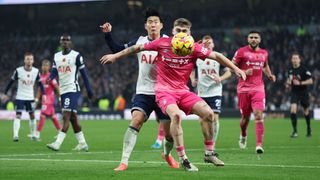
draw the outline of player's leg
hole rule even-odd
[[[151,147],[155,149],[157,149],[161,148],[164,137],[164,132],[162,123],[159,123],[158,129],[158,133],[157,138],[155,142]]]
[[[19,136],[20,124],[22,112],[20,111],[16,111],[16,116],[14,120],[13,121],[13,140],[14,142],[18,142],[19,140]]]
[[[170,117],[164,114],[155,102],[154,107],[154,109],[157,119],[159,119],[160,123],[163,128],[164,137],[163,142],[163,148],[162,157],[168,164],[171,168],[179,168],[179,163],[175,161],[175,160],[171,155],[171,150],[173,149],[174,141],[172,136],[170,132],[170,123],[171,125]]]
[[[307,132],[306,136],[309,137],[311,137],[312,133],[311,135],[311,123],[309,109],[309,97],[307,93],[306,94],[302,94],[300,99],[301,105],[303,108],[303,112],[306,122],[307,128]]]
[[[77,112],[74,112],[74,110],[71,114],[70,121],[75,134],[76,138],[78,142],[78,144],[74,149],[74,150],[79,151],[83,150],[88,152],[89,148],[87,144],[83,133],[77,117]]]
[[[55,113],[56,112],[54,112],[51,117],[53,123],[55,127],[58,131],[61,130],[61,125],[57,116]]]
[[[204,138],[204,142],[205,152],[204,161],[207,163],[212,163],[217,166],[224,166],[224,162],[217,158],[216,154],[214,151],[215,147],[214,130],[215,129],[216,131],[216,124],[215,122],[216,120],[214,116],[214,113],[209,105],[204,101],[199,101],[194,104],[192,108],[192,112],[200,117],[200,122],[202,131]]]
[[[26,110],[29,114],[29,124],[31,139],[33,140],[37,140],[36,135],[37,121],[36,121],[34,113],[35,109],[35,102],[33,101],[24,101],[24,105],[26,109]]]
[[[251,101],[251,105],[253,109],[255,123],[256,135],[256,153],[261,154],[264,152],[263,148],[262,148],[264,132],[264,122],[263,113],[265,106],[265,93],[263,92],[252,92]]]
[[[58,151],[65,138],[69,127],[71,115],[72,110],[70,104],[71,106],[72,98],[72,93],[61,94],[62,110],[63,124],[61,130],[58,134],[57,137],[56,141],[50,144],[47,144],[47,147],[53,150]]]
[[[40,134],[43,128],[44,124],[45,124],[46,116],[49,113],[47,112],[49,107],[46,104],[42,104],[41,110],[39,123],[37,128],[36,137],[38,139],[40,139]]]
[[[133,106],[131,111],[132,115],[132,119],[129,126],[126,131],[124,136],[123,143],[123,147],[121,160],[120,165],[116,168],[113,170],[118,171],[122,171],[127,169],[129,159],[134,148],[136,143],[137,137],[141,128],[143,124],[147,119],[152,111],[152,105],[149,103],[153,104],[155,100],[154,96],[145,95],[141,94],[136,94],[133,100]]]
[[[297,124],[297,108],[298,98],[296,94],[295,93],[291,93],[291,98],[290,115],[291,123],[293,130],[292,135],[291,133],[291,138],[295,138],[298,137]]]
[[[238,106],[240,110],[241,114],[240,123],[240,130],[239,145],[240,149],[245,149],[247,144],[247,130],[250,119],[251,109],[251,100],[249,94],[250,93],[238,93]]]

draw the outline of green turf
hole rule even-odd
[[[113,168],[117,166],[120,159],[122,146],[122,138],[129,121],[85,121],[81,122],[86,139],[90,147],[90,152],[75,152],[71,150],[76,144],[76,140],[71,128],[59,152],[54,152],[46,148],[46,144],[52,142],[56,132],[51,122],[47,121],[43,130],[41,142],[35,142],[27,138],[28,128],[27,120],[22,122],[20,133],[20,141],[16,143],[12,141],[12,121],[0,121],[0,179],[108,179],[207,179],[308,179],[320,179],[320,122],[312,121],[314,135],[310,138],[305,137],[306,130],[305,122],[299,120],[299,137],[295,139],[288,138],[291,132],[289,120],[266,120],[264,145],[265,153],[259,158],[254,151],[255,140],[254,123],[251,122],[248,132],[248,148],[244,150],[238,150],[239,124],[238,120],[231,120],[221,119],[219,139],[216,145],[221,159],[225,161],[226,167],[216,167],[203,163],[203,140],[198,121],[183,121],[186,151],[191,161],[198,166],[200,172],[192,173],[185,172],[181,169],[171,169],[162,161],[159,150],[153,150],[149,148],[156,138],[157,126],[155,121],[147,122],[140,133],[135,150],[132,155],[128,170],[124,172],[114,172]],[[174,151],[173,156],[177,158]]]

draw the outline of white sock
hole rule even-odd
[[[162,145],[162,141],[158,139],[156,141],[157,144]]]
[[[20,119],[16,118],[15,117],[13,124],[13,136],[15,137],[19,137],[20,122]]]
[[[83,132],[81,131],[75,134],[76,138],[77,139],[79,144],[86,144],[86,143]]]
[[[36,133],[35,137],[40,138],[40,132],[38,131],[36,131]]]
[[[32,137],[36,137],[37,122],[35,119],[30,119],[29,121],[30,133]]]
[[[163,143],[164,143],[163,148],[164,148],[163,151],[164,149],[164,154],[166,157],[169,156],[170,153],[173,148],[173,144],[175,143],[167,141],[166,138],[164,138]]]
[[[123,144],[123,149],[121,163],[123,163],[127,165],[131,154],[136,143],[137,136],[139,132],[129,127],[126,132],[124,137]]]
[[[65,133],[61,131],[58,133],[58,135],[56,140],[56,144],[57,142],[60,146],[62,144],[66,136],[66,133]]]
[[[219,130],[220,124],[219,126],[219,121],[213,121],[213,136],[214,142],[217,142],[218,134],[219,134]]]

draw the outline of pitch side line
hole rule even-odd
[[[83,160],[63,159],[18,159],[4,158],[0,158],[0,161],[35,161],[54,162],[75,162],[94,163],[119,163],[119,161],[109,160]],[[311,169],[320,169],[320,166],[309,166],[291,165],[287,165],[267,164],[226,164],[226,166],[237,166],[258,167],[262,167],[281,168],[292,168]],[[139,164],[166,164],[165,162],[155,161],[130,161],[131,165],[132,163]],[[207,165],[209,164],[205,163],[196,162],[193,164],[200,165]]]
[[[114,150],[116,151],[106,151],[80,152],[70,152],[62,153],[58,152],[54,153],[55,152],[49,153],[41,153],[21,154],[1,154],[0,157],[14,157],[33,156],[42,156],[61,155],[75,155],[79,154],[79,155],[98,154],[109,154],[120,153],[123,151],[119,150]],[[320,146],[316,146],[302,147],[298,146],[294,147],[286,146],[271,146],[264,149],[304,149],[308,148],[311,149],[315,148],[319,148]],[[133,153],[140,153],[157,152],[161,152],[162,149],[156,149],[154,150],[134,150]],[[244,151],[237,148],[218,148],[218,151]],[[187,149],[188,152],[192,152],[203,151],[203,149]],[[246,149],[255,148],[253,147],[249,147]]]

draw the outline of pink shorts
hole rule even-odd
[[[188,115],[189,114],[192,112],[192,109],[195,104],[200,101],[203,101],[200,97],[195,94],[195,93],[187,91],[185,92],[174,92],[160,91],[156,91],[156,101],[163,113],[167,114],[166,110],[168,105],[173,104],[175,104],[183,111]]]
[[[41,114],[48,115],[46,116],[51,116],[55,114],[55,112],[54,105],[52,104],[43,104],[41,108]]]
[[[265,94],[264,92],[260,92],[256,91],[258,92],[246,92],[238,93],[238,106],[242,115],[247,116],[249,116],[253,110],[262,110],[262,112],[265,108]]]

